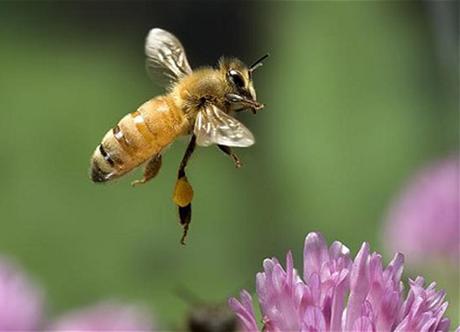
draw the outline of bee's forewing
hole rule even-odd
[[[240,122],[227,114],[212,104],[207,104],[198,114],[195,122],[194,131],[199,146],[208,146],[212,144],[217,144],[232,147],[247,147],[253,145],[255,141],[253,134]]]
[[[150,77],[156,82],[164,83],[166,77],[166,82],[175,81],[192,72],[191,68],[189,64],[183,47],[179,40],[172,34],[160,28],[155,28],[150,30],[146,39],[145,47],[146,61],[146,67]]]

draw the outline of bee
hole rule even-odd
[[[101,142],[96,148],[91,158],[90,175],[92,181],[99,183],[108,181],[122,176],[145,163],[143,178],[133,182],[133,186],[146,183],[157,175],[161,167],[163,151],[179,136],[191,136],[190,140],[180,164],[174,189],[173,200],[178,207],[180,223],[184,229],[180,243],[184,245],[191,219],[193,191],[185,172],[187,164],[197,145],[206,147],[215,144],[223,152],[231,158],[238,169],[242,164],[237,155],[232,151],[232,147],[249,147],[255,143],[253,133],[231,115],[234,111],[251,110],[254,114],[265,106],[257,101],[252,78],[254,72],[268,55],[264,55],[249,67],[238,59],[224,57],[219,60],[217,68],[205,67],[192,71],[181,43],[174,35],[160,28],[154,28],[149,31],[145,42],[146,68],[149,75],[154,81],[166,81],[167,86],[165,94],[150,99],[133,112],[126,115],[111,129],[106,133]]]

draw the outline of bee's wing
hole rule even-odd
[[[176,81],[178,79],[192,72],[191,68],[189,64],[183,47],[179,40],[172,34],[160,28],[154,28],[149,31],[145,44],[146,66],[149,76],[155,81],[165,83],[165,77],[167,83]]]
[[[197,144],[201,146],[208,146],[212,144],[216,144],[234,147],[247,147],[253,145],[255,141],[253,134],[240,122],[234,118],[228,115],[214,105],[208,103],[198,114],[195,122],[194,131]]]

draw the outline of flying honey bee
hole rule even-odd
[[[120,177],[146,162],[143,178],[132,183],[136,185],[145,183],[157,175],[161,167],[163,151],[178,137],[187,135],[191,137],[179,168],[172,201],[178,206],[180,223],[183,227],[182,244],[184,244],[191,218],[191,205],[193,190],[187,179],[185,171],[187,163],[195,149],[196,145],[207,146],[214,144],[232,159],[236,167],[242,166],[240,160],[231,147],[250,147],[255,141],[252,133],[240,122],[229,114],[250,109],[254,114],[265,106],[256,101],[256,94],[253,84],[252,77],[254,70],[260,66],[268,54],[262,57],[249,67],[236,58],[221,58],[217,68],[205,67],[192,71],[181,43],[173,34],[155,27],[148,34],[145,45],[147,71],[153,80],[167,79],[167,94],[155,97],[146,102],[135,111],[123,117],[118,124],[107,132],[92,155],[90,175],[93,182],[104,182]]]

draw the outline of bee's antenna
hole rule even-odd
[[[252,72],[259,67],[263,65],[262,61],[269,57],[271,55],[268,53],[266,54],[257,60],[250,66],[249,71]]]

